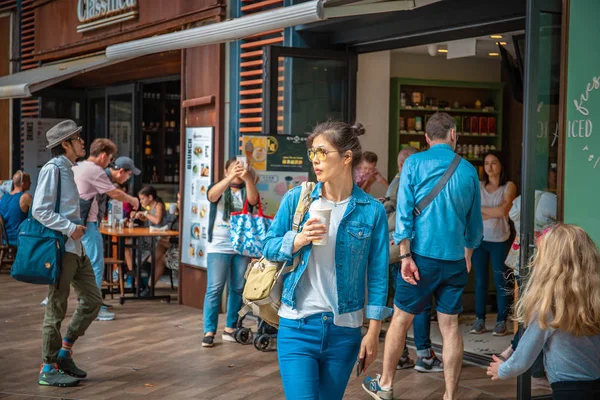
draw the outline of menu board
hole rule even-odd
[[[260,194],[263,211],[266,215],[273,215],[277,212],[283,195],[292,188],[309,179],[310,163],[308,159],[306,144],[307,136],[279,135],[262,136],[252,135],[242,137],[242,154],[246,156],[248,163],[259,173],[259,180],[257,187]]]
[[[39,118],[24,118],[24,131],[25,135],[24,146],[24,161],[23,170],[31,175],[31,184],[30,193],[34,194],[40,169],[51,159],[51,150],[46,148],[48,142],[45,135],[48,130],[63,120],[61,119]]]
[[[213,157],[213,127],[203,127],[199,128],[186,128],[185,162],[186,166],[184,177],[184,199],[183,220],[181,242],[181,262],[193,266],[206,268],[207,264],[206,246],[208,238],[208,225],[210,204],[207,197],[208,188],[212,181]]]

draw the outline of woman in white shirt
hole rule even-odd
[[[308,151],[318,182],[311,195],[312,203],[298,233],[292,230],[293,215],[301,194],[300,186],[290,190],[284,197],[264,242],[263,254],[269,260],[290,262],[296,257],[300,258],[297,268],[284,276],[278,340],[278,357],[286,400],[314,399],[327,400],[341,400],[357,358],[361,360],[358,365],[365,369],[375,360],[382,320],[391,315],[392,310],[386,306],[389,262],[388,225],[383,205],[353,183],[352,170],[361,159],[361,146],[358,137],[364,133],[363,125],[351,126],[342,122],[330,121],[317,126],[307,141]],[[330,217],[328,227],[315,215],[316,209],[330,209]],[[370,320],[367,334],[361,339],[363,316]],[[323,238],[328,244],[318,245]],[[368,289],[368,300],[364,295]]]
[[[496,288],[496,294],[498,313],[495,327],[493,333],[496,337],[507,335],[506,322],[508,311],[509,295],[506,289],[506,269],[505,260],[510,248],[510,240],[511,232],[508,217],[509,212],[516,195],[516,185],[508,180],[504,171],[499,153],[491,152],[485,155],[483,179],[480,183],[481,200],[484,229],[484,238],[482,244],[474,251],[472,260],[476,283],[475,295],[476,320],[469,333],[480,334],[487,332],[485,323],[489,276],[489,264],[491,260],[494,281]]]

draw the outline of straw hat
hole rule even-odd
[[[77,125],[74,121],[70,120],[66,120],[59,123],[46,132],[46,137],[49,144],[45,147],[49,149],[56,147],[82,130],[82,127]]]

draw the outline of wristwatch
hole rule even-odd
[[[412,255],[410,252],[399,256],[400,261],[401,260],[407,258],[411,258],[412,256]]]

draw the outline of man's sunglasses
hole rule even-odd
[[[77,136],[70,138],[69,141],[80,141],[78,142],[83,143],[84,139],[80,136]]]

